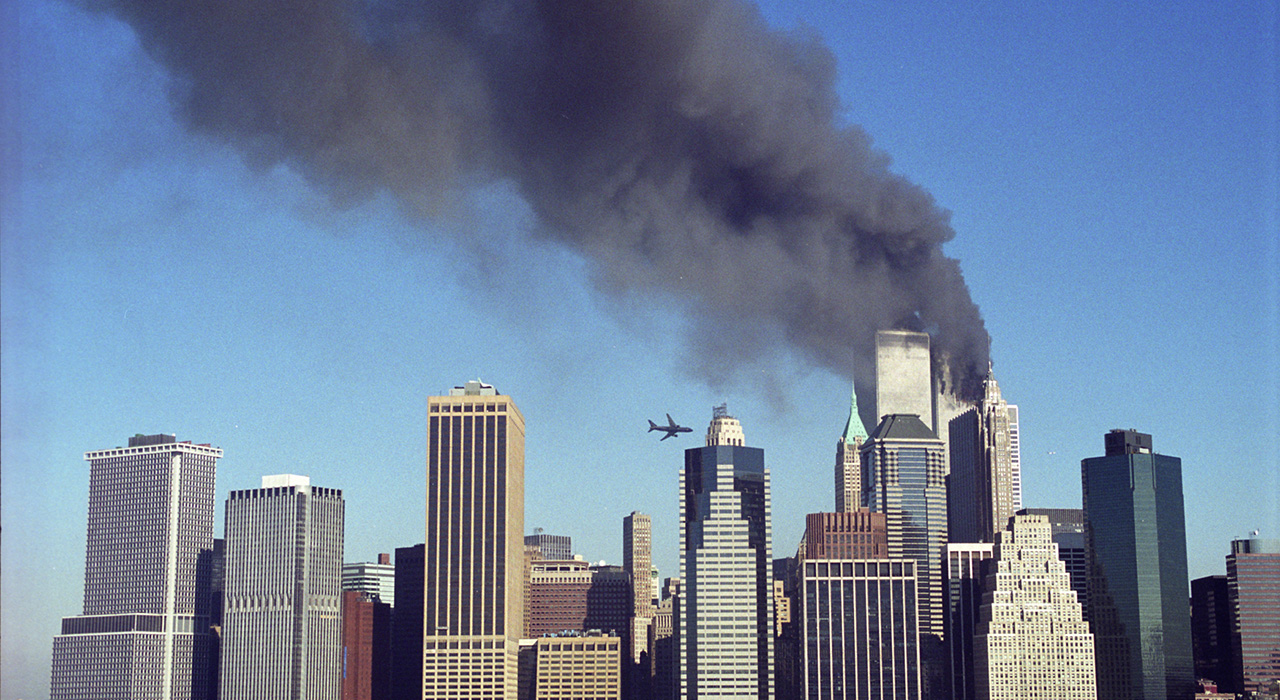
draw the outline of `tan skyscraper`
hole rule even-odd
[[[852,512],[860,508],[862,492],[860,448],[867,438],[867,433],[858,411],[856,391],[852,391],[849,417],[837,445],[835,472],[835,512],[840,513]]]
[[[983,700],[1092,700],[1097,697],[1094,658],[1094,642],[1063,564],[1059,559],[1048,518],[1040,515],[1014,515],[1008,528],[1001,533],[994,548],[994,569],[987,576],[974,644],[976,697]]]
[[[651,549],[652,527],[650,515],[633,511],[623,520],[623,567],[631,577],[633,594],[632,617],[629,644],[629,652],[632,663],[639,663],[641,652],[648,652],[648,627],[654,615],[651,570],[652,566]]]
[[[424,607],[423,698],[430,700],[517,700],[518,650],[523,619],[524,589],[524,419],[513,401],[488,385],[474,380],[451,390],[449,395],[428,398],[426,521]]]
[[[1021,508],[1020,475],[1020,461],[1017,442],[1017,407],[1009,405],[1003,398],[993,374],[990,369],[984,383],[984,396],[977,404],[949,421],[950,470],[948,480],[948,517],[950,542],[991,543],[1006,526],[1010,517]]]

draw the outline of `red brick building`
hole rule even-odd
[[[886,514],[863,509],[858,509],[847,512],[831,513],[813,513],[806,516],[805,548],[804,557],[808,559],[867,559],[884,558],[888,556]]]

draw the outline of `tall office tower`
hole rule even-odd
[[[1210,680],[1222,690],[1234,689],[1236,676],[1232,632],[1232,613],[1228,589],[1228,578],[1224,574],[1199,578],[1191,581],[1191,625],[1193,658],[1196,678]]]
[[[915,414],[930,430],[935,430],[933,389],[930,350],[930,339],[927,333],[894,330],[876,332],[875,374],[876,378],[875,401],[873,420],[865,424],[878,423],[885,415],[900,414]]]
[[[895,559],[911,559],[917,562],[920,603],[920,634],[939,636],[943,635],[942,556],[948,540],[943,442],[915,415],[891,415],[886,416],[871,434],[862,451],[864,470],[864,500],[873,512],[885,514],[887,522],[888,556]]]
[[[858,509],[850,512],[814,513],[806,515],[806,528],[803,538],[805,545],[804,557],[812,559],[859,559],[882,558],[888,556],[887,514],[866,509]]]
[[[175,435],[134,435],[125,447],[86,452],[84,457],[90,464],[87,538],[83,615],[62,618],[61,632],[53,641],[50,697],[56,700],[116,698],[123,700],[207,698],[210,684],[210,596],[216,463],[223,453],[219,448],[176,441]]]
[[[451,390],[448,396],[428,398],[426,533],[424,598],[423,697],[435,700],[468,698],[515,700],[517,694],[519,641],[523,619],[524,419],[510,397],[498,394],[492,386],[472,381]]]
[[[348,591],[361,591],[370,593],[376,596],[380,602],[394,606],[395,594],[395,566],[391,561],[391,555],[387,553],[379,553],[377,562],[360,562],[344,563],[342,570],[342,589]]]
[[[1006,404],[1008,419],[1013,495],[1014,502],[1018,504],[1018,509],[1022,508],[1022,486],[1021,471],[1019,410],[1017,405],[1011,404]]]
[[[1047,508],[1023,508],[1017,511],[1016,515],[1043,515],[1049,519],[1053,541],[1058,547],[1059,558],[1064,564],[1084,614],[1084,619],[1088,622],[1088,576],[1084,529],[1083,511],[1079,509]]]
[[[1089,619],[1095,638],[1098,697],[1110,700],[1190,700],[1194,694],[1194,669],[1191,651],[1186,544],[1180,458],[1154,454],[1150,435],[1128,430],[1113,430],[1105,436],[1105,456],[1082,460],[1083,505],[1089,572]]]
[[[537,700],[578,700],[588,698],[595,700],[618,700],[621,696],[621,680],[622,640],[617,636],[598,633],[580,634],[538,638],[534,645],[535,665],[533,698]]]
[[[862,448],[864,502],[872,511],[885,514],[887,522],[888,556],[893,559],[909,559],[915,562],[918,600],[918,616],[924,697],[938,696],[946,686],[949,663],[943,642],[945,613],[942,589],[944,551],[947,539],[945,443],[916,415],[885,415]]]
[[[740,423],[722,406],[715,408],[705,447],[688,449],[680,479],[680,532],[681,592],[677,598],[675,627],[677,638],[679,695],[684,700],[704,698],[773,698],[773,635],[770,478],[764,463],[764,450],[744,446],[745,439]]]
[[[418,544],[410,547],[396,548],[394,561],[395,571],[395,594],[396,604],[393,610],[392,634],[393,644],[392,648],[391,691],[393,700],[423,700],[423,644],[425,544]]]
[[[1264,693],[1280,679],[1280,540],[1258,538],[1232,541],[1227,563],[1228,593],[1233,614],[1232,645],[1238,672],[1235,679],[1235,691],[1241,693]]]
[[[341,622],[342,604],[341,573],[343,550],[344,506],[341,490],[312,486],[308,477],[286,474],[262,477],[261,488],[231,491],[226,504],[226,579],[219,696],[223,700],[338,700],[341,696]]]
[[[210,584],[210,617],[209,621],[210,637],[210,651],[207,676],[207,693],[209,700],[218,700],[218,669],[220,665],[220,643],[223,623],[222,618],[225,582],[225,539],[216,537],[213,541]]]
[[[864,425],[859,415],[855,389],[851,394],[850,413],[843,431],[837,443],[835,471],[835,512],[850,512],[862,506],[861,499],[862,494],[860,449],[867,436]]]
[[[533,535],[524,535],[524,544],[538,547],[541,553],[541,558],[548,560],[572,560],[571,536],[544,534],[539,527]]]
[[[652,561],[651,554],[652,526],[650,515],[634,511],[623,519],[623,567],[631,578],[633,590],[632,618],[629,655],[632,663],[640,663],[641,654],[649,652],[647,628],[653,616],[653,600],[655,592],[652,586]]]
[[[802,618],[801,663],[804,675],[801,684],[804,700],[915,700],[924,697],[918,629],[916,561],[899,559],[837,560],[806,560],[801,563],[797,610]]]
[[[994,551],[994,543],[947,543],[946,548],[946,561],[944,591],[946,615],[944,635],[949,655],[949,696],[953,700],[973,700],[977,697],[974,677],[975,661],[973,646],[979,619],[986,577]]]
[[[388,696],[390,680],[391,624],[391,606],[378,600],[376,594],[357,590],[344,590],[342,598],[341,700],[382,700]]]
[[[1043,515],[1016,515],[995,542],[992,570],[987,574],[977,633],[974,641],[976,694],[979,700],[1092,700],[1096,697],[1093,637],[1082,615],[1063,563],[1059,560],[1048,521]]]
[[[994,542],[998,533],[1002,532],[1011,516],[1021,507],[1019,490],[1016,484],[1021,482],[1014,472],[1015,462],[1008,405],[1001,396],[998,384],[989,369],[984,385],[984,396],[976,405],[952,419],[949,424],[950,471],[947,482],[948,496],[949,539],[953,542]]]

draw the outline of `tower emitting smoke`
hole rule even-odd
[[[538,216],[540,232],[589,259],[602,289],[625,293],[657,291],[685,302],[697,338],[723,338],[723,328],[736,328],[732,342],[710,340],[717,364],[765,358],[783,343],[809,361],[870,385],[875,330],[905,327],[930,330],[939,371],[962,397],[977,397],[987,365],[990,340],[956,262],[940,249],[954,234],[948,216],[924,189],[889,171],[889,160],[860,128],[840,124],[833,55],[813,34],[770,30],[754,6],[739,0],[446,0],[422,3],[405,0],[220,0],[216,2],[153,2],[145,0],[82,0],[133,25],[145,49],[171,72],[173,99],[182,120],[193,130],[229,141],[254,165],[286,164],[340,205],[387,192],[411,212],[438,213],[453,194],[480,183],[510,182]]]

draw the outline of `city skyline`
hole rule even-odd
[[[296,471],[344,492],[348,510],[346,561],[361,561],[422,541],[426,398],[466,379],[484,379],[516,397],[529,422],[525,528],[569,535],[586,559],[622,563],[617,520],[634,510],[652,514],[654,562],[663,577],[677,574],[675,489],[683,449],[697,444],[694,433],[656,445],[644,418],[670,413],[684,425],[698,425],[725,399],[770,458],[775,556],[792,554],[808,513],[831,509],[831,447],[848,415],[848,380],[785,353],[710,377],[693,372],[681,334],[689,312],[678,300],[602,297],[589,264],[531,233],[532,214],[509,187],[481,189],[468,203],[486,212],[473,222],[463,210],[432,229],[483,229],[487,237],[425,236],[383,197],[334,211],[288,168],[254,169],[213,139],[185,134],[166,103],[167,80],[124,25],[64,4],[22,2],[4,12],[23,41],[1,41],[20,69],[4,84],[20,97],[16,122],[6,121],[2,225],[3,381],[3,699],[37,697],[48,684],[49,642],[61,616],[75,613],[81,595],[88,474],[79,457],[137,432],[192,435],[223,449],[216,499],[255,485],[260,474]],[[1190,578],[1223,573],[1227,544],[1254,529],[1277,535],[1276,457],[1263,440],[1229,447],[1204,438],[1208,424],[1224,420],[1249,435],[1277,435],[1276,189],[1274,8],[1057,8],[827,8],[765,5],[765,21],[787,30],[803,22],[830,45],[846,122],[862,124],[893,165],[951,209],[957,236],[945,249],[960,262],[992,335],[995,367],[1005,398],[1021,407],[1024,506],[1080,508],[1079,460],[1097,454],[1097,435],[1116,427],[1156,434],[1159,450],[1183,459],[1187,528]],[[593,488],[565,509],[563,489],[581,482]],[[441,346],[435,340],[465,327],[473,342]]]

